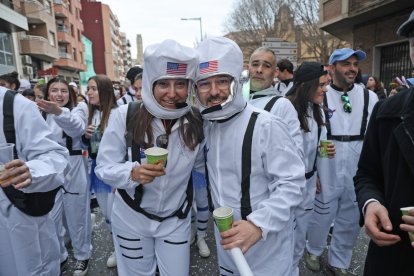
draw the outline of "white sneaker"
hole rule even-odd
[[[110,256],[107,261],[107,267],[110,268],[115,267],[117,266],[117,262],[115,252],[112,252]]]
[[[199,250],[199,255],[204,258],[206,258],[210,256],[210,251],[206,242],[204,238],[203,237],[199,237],[198,239],[197,237],[197,246]]]

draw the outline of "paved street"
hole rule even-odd
[[[106,275],[110,276],[114,275],[118,275],[116,269],[108,269],[106,266],[106,261],[113,247],[111,238],[102,217],[98,214],[93,235],[93,255],[90,263],[88,276]],[[191,250],[191,259],[190,276],[203,276],[218,275],[217,261],[214,243],[213,226],[212,222],[210,219],[207,239],[206,239],[212,253],[209,258],[201,258],[198,254],[196,245],[192,245]],[[351,271],[357,275],[362,275],[368,239],[363,228],[362,230],[358,239],[357,246],[355,247],[351,266]],[[315,276],[330,275],[325,268],[327,261],[326,251],[322,257],[322,261],[324,269],[321,272],[315,273],[306,268],[302,259],[300,266],[300,276]],[[68,271],[65,275],[71,275],[73,272],[74,261],[71,257],[69,261]]]

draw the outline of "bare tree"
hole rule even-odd
[[[240,0],[236,5],[234,10],[226,22],[226,28],[229,33],[229,37],[236,41],[242,49],[245,55],[249,55],[255,48],[259,47],[266,37],[274,37],[283,39],[292,38],[292,32],[295,41],[299,43],[299,54],[302,47],[305,47],[308,54],[313,60],[317,60],[323,63],[327,63],[330,53],[337,48],[343,47],[346,43],[319,29],[318,25],[319,21],[319,0]],[[283,18],[278,18],[282,7],[289,9],[295,26],[294,30],[287,29],[283,27],[286,23]],[[300,62],[305,60],[298,56]]]

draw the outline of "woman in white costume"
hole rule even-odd
[[[144,54],[145,68],[143,76],[142,103],[121,106],[111,115],[108,126],[101,142],[97,162],[96,173],[99,178],[117,189],[112,212],[112,227],[119,275],[154,275],[157,264],[161,275],[189,275],[190,224],[191,216],[189,212],[191,208],[193,187],[190,181],[191,171],[193,167],[202,172],[204,167],[202,144],[203,138],[201,117],[191,109],[189,92],[198,63],[197,55],[194,49],[182,46],[173,40],[167,40],[159,44],[148,46]],[[166,168],[160,164],[152,165],[143,163],[139,157],[142,150],[155,145],[169,149]],[[136,109],[127,124],[131,127],[126,128],[128,108],[132,109],[134,105]],[[130,148],[126,141],[126,133],[132,136]]]
[[[324,115],[322,107],[324,97],[327,90],[328,80],[328,72],[323,69],[323,65],[317,62],[303,62],[301,66],[296,70],[294,78],[294,85],[288,92],[288,97],[297,111],[300,124],[303,141],[304,151],[304,160],[306,171],[305,178],[307,179],[305,188],[303,191],[303,201],[295,211],[295,216],[296,222],[294,234],[295,240],[293,263],[292,269],[293,269],[292,275],[299,275],[299,271],[298,264],[303,254],[306,242],[306,232],[310,218],[312,217],[313,207],[316,191],[317,174],[316,161],[320,140],[326,140],[327,131],[325,125]],[[328,153],[329,158],[333,158],[335,151],[334,144],[329,144]]]
[[[59,191],[56,198],[56,202],[53,210],[51,214],[54,219],[56,226],[61,248],[61,263],[66,262],[68,255],[64,243],[64,233],[62,221],[62,216],[64,216],[71,241],[75,258],[77,261],[74,270],[74,275],[85,275],[88,269],[88,261],[91,256],[91,235],[90,230],[91,224],[90,215],[90,188],[87,170],[87,164],[86,160],[82,155],[82,144],[81,137],[86,128],[88,114],[87,105],[82,102],[76,105],[76,96],[74,92],[63,78],[56,77],[48,81],[45,92],[45,100],[39,100],[38,103],[40,110],[47,113],[46,120],[53,134],[53,139],[61,145],[67,148],[69,152],[69,158],[70,170],[65,183],[65,187],[66,191]]]
[[[90,175],[91,190],[95,193],[100,209],[105,219],[109,231],[111,231],[111,219],[110,221],[113,199],[113,191],[112,187],[99,179],[95,176],[96,157],[99,150],[98,141],[92,141],[95,139],[91,136],[98,134],[99,138],[103,134],[107,126],[110,114],[117,106],[112,81],[107,76],[101,75],[96,75],[88,79],[87,94],[89,101],[89,112],[86,131],[82,139],[88,148],[89,157],[92,159]],[[113,251],[107,261],[107,267],[116,267],[116,259]]]

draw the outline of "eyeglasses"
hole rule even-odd
[[[215,86],[219,89],[225,90],[223,89],[229,89],[230,87],[231,81],[232,83],[233,78],[225,76],[221,77],[218,77],[212,80],[202,80],[198,82],[197,82],[196,86],[198,91],[201,93],[206,93],[212,90],[212,84],[214,81]]]
[[[342,96],[341,94],[341,99],[343,103],[344,103],[343,108],[346,113],[351,113],[352,109],[352,106],[349,99],[349,95],[345,93]]]
[[[163,135],[159,135],[156,139],[156,143],[157,147],[158,147],[162,148],[167,149],[168,145],[168,141],[169,139],[167,134],[161,134]]]

